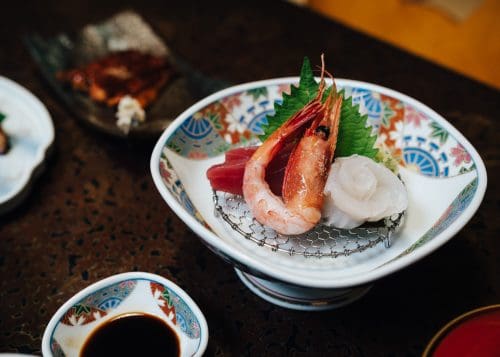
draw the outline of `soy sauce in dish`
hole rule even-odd
[[[152,315],[140,313],[132,313],[118,316],[97,327],[89,336],[85,342],[81,351],[80,357],[121,356],[180,356],[180,342],[176,333],[161,319]]]

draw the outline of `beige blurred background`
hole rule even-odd
[[[312,9],[360,31],[364,32],[475,79],[500,90],[500,0],[337,0],[297,0],[292,1]]]

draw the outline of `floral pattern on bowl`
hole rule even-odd
[[[346,97],[351,97],[354,104],[359,105],[360,112],[368,116],[368,122],[379,136],[377,144],[386,147],[397,155],[402,155],[401,164],[410,167],[424,175],[436,177],[447,177],[457,175],[472,170],[473,164],[470,155],[446,129],[428,115],[420,111],[414,106],[399,99],[363,88],[338,85],[345,89]],[[289,92],[289,85],[272,85],[239,92],[220,99],[189,116],[168,140],[165,146],[181,155],[193,159],[204,159],[222,154],[232,147],[244,145],[262,133],[261,125],[267,124],[267,115],[274,113],[274,102],[281,102],[282,92]]]
[[[180,327],[181,331],[191,338],[197,340],[200,336],[200,325],[196,317],[189,308],[184,300],[181,299],[173,290],[169,289],[163,285],[155,282],[150,282],[151,291],[158,305],[169,319],[175,324]]]
[[[108,320],[123,314],[134,312],[141,312],[151,314],[160,318],[176,330],[181,342],[181,351],[183,356],[201,356],[206,346],[208,338],[208,330],[204,316],[190,297],[175,284],[159,276],[147,273],[122,273],[103,280],[88,287],[72,298],[56,312],[45,331],[42,344],[43,354],[49,356],[77,356],[87,337],[96,327]]]
[[[431,252],[448,240],[472,217],[483,197],[487,179],[483,162],[471,144],[441,116],[416,100],[395,91],[368,83],[337,79],[337,84],[359,107],[360,112],[367,115],[374,132],[378,135],[377,145],[391,151],[399,160],[401,173],[408,186],[412,203],[405,226],[388,251],[378,250],[350,259],[340,259],[336,262],[310,259],[306,261],[282,255],[248,244],[245,239],[234,235],[216,219],[211,201],[211,189],[204,173],[212,165],[223,161],[223,153],[231,148],[248,145],[255,141],[267,120],[266,116],[274,112],[271,103],[282,101],[283,92],[289,92],[289,86],[297,82],[298,78],[283,78],[244,84],[224,90],[202,100],[181,114],[159,139],[151,159],[151,170],[156,185],[163,197],[171,207],[202,239],[214,251],[241,268],[298,285],[323,288],[351,286],[366,283],[403,267]]]
[[[78,302],[66,312],[60,322],[63,324],[71,326],[82,325],[98,320],[107,314],[107,311],[117,308],[120,304],[133,290],[137,284],[137,282],[133,280],[128,280],[104,288],[88,296],[84,299]]]

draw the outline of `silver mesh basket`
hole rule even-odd
[[[404,221],[404,212],[391,216],[373,226],[365,225],[352,229],[340,229],[319,224],[312,230],[300,235],[282,235],[272,229],[262,225],[254,219],[243,197],[222,192],[214,191],[213,196],[216,216],[232,229],[237,232],[243,237],[261,246],[266,247],[274,251],[286,252],[290,255],[302,255],[306,257],[333,257],[348,256],[352,254],[362,252],[383,242],[386,248],[390,247],[393,234],[398,231]]]

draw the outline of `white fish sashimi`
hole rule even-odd
[[[326,224],[348,229],[356,227],[367,221],[378,221],[384,218],[403,211],[407,208],[408,200],[406,189],[401,181],[395,174],[383,165],[363,156],[354,155],[344,158],[337,158],[331,167],[324,191],[325,201],[322,212]]]

